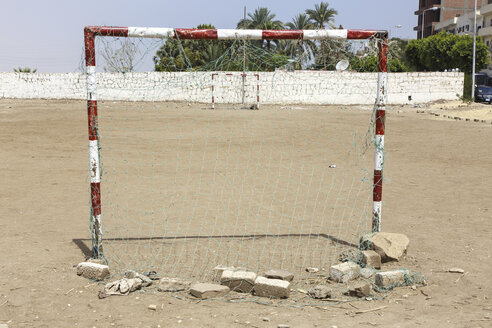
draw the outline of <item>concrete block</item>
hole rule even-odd
[[[381,257],[376,251],[372,250],[365,250],[367,251],[362,251],[362,261],[365,267],[370,267],[378,269],[382,268],[381,267]]]
[[[266,272],[265,271],[264,276],[267,278],[272,279],[276,279],[285,280],[291,282],[294,278],[294,274],[291,273],[291,272],[284,270],[270,270]]]
[[[221,285],[227,286],[232,290],[239,292],[250,293],[252,290],[257,276],[255,272],[241,271],[224,270],[221,277],[220,281]]]
[[[389,271],[383,272],[378,272],[375,277],[375,283],[378,287],[386,289],[391,289],[395,287],[402,286],[406,286],[406,278],[409,274],[409,270],[402,269],[400,270]]]
[[[83,276],[83,277],[88,279],[100,281],[106,278],[109,274],[109,267],[106,265],[101,264],[97,263],[87,262],[83,262],[78,264],[77,269],[77,275]]]
[[[239,269],[232,266],[226,266],[218,265],[220,266],[216,266],[213,270],[212,277],[212,281],[216,282],[220,282],[221,276],[222,278],[222,273],[226,270],[235,271],[239,270]]]
[[[329,276],[331,280],[344,283],[357,278],[360,276],[360,266],[353,262],[347,262],[331,266],[329,272]]]
[[[160,279],[159,285],[158,287],[158,291],[163,292],[173,292],[182,291],[186,289],[190,286],[191,282],[187,281],[177,278],[167,278],[165,277]]]
[[[199,283],[195,284],[190,287],[190,291],[191,295],[195,296],[195,297],[203,299],[220,297],[226,294],[230,291],[229,287],[215,284],[203,283]]]
[[[275,279],[271,279],[260,276],[256,278],[254,288],[254,293],[258,296],[276,298],[288,298],[290,293],[290,282],[283,280]]]
[[[362,268],[360,271],[360,275],[362,278],[369,279],[375,276],[376,272],[376,270],[372,268]]]
[[[366,297],[370,296],[372,292],[372,288],[370,284],[366,282],[361,282],[357,283],[351,287],[349,289],[345,294],[355,297],[360,297],[358,298]]]

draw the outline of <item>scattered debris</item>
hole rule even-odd
[[[157,306],[154,304],[150,304],[148,307],[148,309],[156,311],[157,310]]]
[[[275,279],[271,279],[260,276],[256,278],[254,288],[254,292],[257,296],[279,298],[288,298],[290,293],[290,282],[283,280]]]
[[[355,314],[361,314],[371,312],[378,311],[386,308],[389,306],[381,306],[381,307],[365,310],[360,310],[355,312]]]
[[[394,261],[398,261],[402,256],[406,254],[409,243],[409,240],[407,236],[403,234],[383,232],[378,232],[362,237],[361,240],[361,244],[363,248],[376,251],[381,257],[382,262]]]
[[[285,270],[270,270],[266,272],[265,271],[264,276],[267,278],[272,279],[276,279],[285,280],[290,282],[293,281],[295,275],[290,272]]]
[[[165,277],[161,279],[160,280],[158,288],[158,291],[163,292],[173,292],[182,291],[186,289],[191,285],[191,281],[187,281],[177,278],[169,278]]]
[[[329,168],[335,168],[338,166],[336,165],[329,165]]]
[[[238,292],[249,293],[252,291],[257,276],[256,273],[247,271],[240,271],[224,270],[221,277],[220,281],[221,285],[228,286],[230,289]]]
[[[230,291],[229,287],[221,285],[206,283],[198,283],[191,286],[190,291],[191,295],[198,298],[203,299],[213,298],[222,296],[226,294]]]
[[[105,279],[109,274],[109,267],[106,265],[101,264],[97,263],[87,262],[82,262],[77,265],[77,275],[81,276],[88,279],[100,281]]]
[[[449,271],[451,273],[458,273],[462,274],[466,272],[462,269],[460,268],[450,268]]]
[[[345,262],[340,264],[331,266],[329,272],[329,278],[336,282],[341,282],[345,283],[351,280],[358,278],[360,275],[360,266],[353,262]]]
[[[262,321],[266,322],[270,322],[270,319],[268,317],[264,317],[263,316]]]
[[[318,285],[313,287],[307,292],[309,296],[315,299],[322,299],[331,298],[331,296],[332,290],[328,287],[324,285]]]
[[[140,289],[148,286],[153,283],[151,282],[145,281],[138,277],[133,278],[123,278],[109,283],[105,285],[103,289],[99,291],[98,298],[102,299],[107,297],[113,295],[123,296]]]
[[[366,251],[362,251],[362,262],[365,266],[366,267],[370,267],[378,269],[382,268],[381,267],[381,257],[378,253],[373,250],[364,250]]]
[[[315,273],[319,272],[319,269],[314,267],[309,267],[305,269],[305,271],[311,273]]]
[[[290,325],[284,324],[279,324],[278,323],[277,328],[290,328]]]

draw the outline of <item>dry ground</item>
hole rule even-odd
[[[412,107],[391,107],[387,115],[387,161],[385,167],[383,230],[408,234],[411,241],[408,257],[399,265],[421,272],[428,280],[430,285],[422,289],[400,288],[390,293],[385,299],[341,304],[327,304],[323,308],[305,307],[299,308],[266,306],[254,303],[226,303],[222,301],[183,301],[166,294],[142,293],[99,300],[96,295],[99,287],[76,275],[71,267],[83,259],[83,252],[72,240],[88,237],[87,126],[85,103],[77,101],[42,101],[0,100],[1,181],[3,187],[0,191],[0,260],[0,323],[8,323],[9,327],[159,327],[276,327],[280,322],[294,327],[416,327],[490,327],[492,312],[492,234],[492,127],[487,106],[472,106],[473,111],[480,111],[480,119],[487,119],[489,124],[446,120],[429,115],[417,114]],[[303,107],[302,117],[321,115],[325,111],[332,113],[337,126],[351,119],[367,118],[367,112],[352,107],[348,110],[340,110],[334,107]],[[477,114],[468,108],[445,107],[441,105],[438,110],[468,112],[472,116]],[[450,267],[462,267],[466,272],[463,276],[446,272]],[[266,107],[263,115],[282,115],[280,110]],[[378,311],[356,314],[358,310],[374,309],[384,307]],[[148,304],[158,304],[157,311],[147,310]],[[190,113],[200,110],[191,106]],[[269,322],[261,321],[268,316]]]

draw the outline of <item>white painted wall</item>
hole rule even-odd
[[[97,73],[98,92],[96,97],[103,100],[151,101],[179,101],[211,103],[211,87],[214,82],[216,103],[235,103],[241,101],[241,77],[237,72],[231,77],[222,73],[212,81],[212,72],[181,72],[177,73],[157,72],[120,74],[116,73]],[[260,103],[281,104],[373,104],[376,98],[377,80],[377,73],[366,73],[319,71],[306,71],[286,72],[260,72]],[[0,98],[86,99],[86,79],[83,73],[0,73]],[[448,72],[431,72],[429,73],[389,73],[388,102],[392,104],[424,103],[439,100],[456,100],[463,94],[464,73]],[[255,103],[257,81],[252,72],[246,79],[246,102]]]

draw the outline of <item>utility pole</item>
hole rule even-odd
[[[473,51],[472,72],[472,82],[471,99],[473,100],[475,96],[475,74],[476,54],[476,42],[477,22],[477,0],[475,0],[474,15],[474,19],[473,40]]]
[[[243,106],[245,102],[245,86],[246,72],[245,74],[246,68],[246,39],[243,39],[243,65],[242,84],[242,102]],[[244,21],[242,22],[245,22],[246,18],[246,6],[244,6]]]

